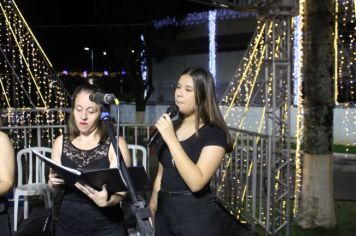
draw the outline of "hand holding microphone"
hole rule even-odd
[[[152,133],[147,143],[148,147],[149,146],[155,143],[160,136],[160,134],[157,128],[152,132]],[[174,104],[169,107],[168,108],[166,112],[170,118],[172,118],[176,116],[179,110],[178,106]]]

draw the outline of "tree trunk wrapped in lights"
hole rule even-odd
[[[303,228],[332,228],[335,224],[335,218],[333,198],[333,158],[332,154],[333,134],[333,109],[334,105],[333,96],[333,62],[334,58],[333,41],[333,11],[335,2],[332,0],[323,1],[317,0],[308,0],[306,4],[304,36],[304,75],[303,90],[305,114],[304,115],[304,154],[302,188],[301,204],[298,221]]]

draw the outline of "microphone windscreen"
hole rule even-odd
[[[175,104],[174,104],[169,107],[167,109],[166,113],[169,114],[170,117],[172,118],[176,116],[179,110],[179,107]]]

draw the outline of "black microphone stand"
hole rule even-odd
[[[108,106],[103,104],[103,110],[101,114],[101,119],[103,122],[114,146],[115,153],[116,153],[118,169],[120,172],[124,182],[125,183],[130,197],[133,203],[131,209],[136,218],[139,231],[142,236],[154,236],[154,230],[149,218],[152,217],[150,210],[146,207],[146,203],[143,199],[139,199],[131,178],[128,172],[126,165],[121,156],[119,150],[118,152],[119,146],[115,134],[114,129],[110,121],[110,115]],[[118,123],[119,126],[119,120]]]

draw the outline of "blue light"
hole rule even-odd
[[[216,10],[211,10],[213,11],[209,11],[209,70],[212,74],[214,79],[215,85],[216,83],[216,39]]]
[[[293,101],[293,105],[297,105],[298,104],[299,92],[299,84],[301,79],[301,75],[300,70],[301,70],[300,65],[300,57],[301,57],[300,53],[302,33],[300,29],[300,17],[298,16],[294,18],[294,29],[293,52],[293,74],[292,72],[293,80],[293,95],[294,93]]]
[[[209,12],[197,12],[193,13],[189,13],[183,20],[178,20],[173,16],[158,20],[153,20],[153,24],[155,29],[158,29],[169,26],[178,26],[176,27],[183,26],[201,24],[203,24],[209,21]],[[221,20],[241,19],[253,17],[256,17],[256,13],[250,12],[240,12],[228,9],[220,9],[216,10],[213,11],[216,11],[216,20]]]

